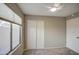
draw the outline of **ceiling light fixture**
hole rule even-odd
[[[56,8],[51,8],[50,11],[52,12],[54,12],[58,9]]]
[[[61,9],[63,6],[59,3],[54,3],[53,6],[49,7],[48,7],[51,12],[54,12]]]

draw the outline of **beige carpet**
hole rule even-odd
[[[79,54],[75,52],[70,49],[66,48],[53,48],[51,49],[31,49],[24,52],[24,55],[79,55]]]

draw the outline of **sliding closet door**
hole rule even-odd
[[[40,20],[41,21],[37,21],[37,48],[39,49],[40,48],[44,48],[44,22]]]
[[[32,20],[28,20],[27,23],[27,49],[36,49],[36,21]]]
[[[37,49],[44,48],[44,22],[43,21],[35,20],[28,20],[27,23],[27,48],[30,49]]]

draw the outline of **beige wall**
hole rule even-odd
[[[66,34],[66,29],[65,31],[66,27],[66,22],[65,18],[58,17],[54,17],[42,16],[26,16],[25,19],[26,19],[25,26],[26,29],[24,30],[27,31],[27,24],[27,20],[43,20],[44,22],[44,30],[45,28],[44,35],[44,39],[45,37],[44,42],[44,47],[46,48],[59,47],[65,47],[66,45],[66,36],[65,38]],[[26,39],[27,42],[27,36],[28,35],[25,35]],[[26,34],[28,33],[26,31]],[[26,46],[27,46],[27,45],[26,44]]]
[[[46,48],[51,47],[49,48],[56,47],[65,47],[66,43],[66,39],[65,34],[66,36],[66,29],[65,31],[66,27],[66,22],[64,18],[59,18],[55,17],[57,18],[51,17],[53,18],[46,18],[45,21],[45,46]]]
[[[12,3],[7,3],[6,5],[11,9],[18,15],[22,18],[22,21],[23,25],[22,23],[23,28],[22,39],[22,44],[10,53],[11,54],[15,54],[13,55],[18,54],[22,54],[23,53],[24,43],[24,16],[22,12],[18,6],[16,4]]]

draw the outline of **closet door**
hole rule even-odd
[[[36,21],[32,20],[27,20],[27,49],[36,49]]]
[[[44,48],[44,22],[42,21],[37,21],[37,49]]]

